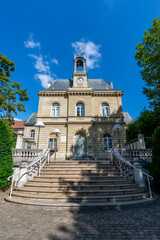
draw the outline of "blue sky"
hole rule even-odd
[[[25,1],[19,0],[7,0],[1,2],[1,10],[0,19],[1,25],[0,52],[6,56],[14,62],[16,66],[16,71],[12,75],[12,79],[21,83],[21,88],[27,88],[30,99],[26,104],[26,113],[19,113],[17,117],[20,119],[27,120],[33,111],[37,111],[38,107],[38,98],[37,91],[44,89],[48,80],[53,81],[57,78],[72,78],[73,68],[73,57],[79,46],[86,55],[88,59],[88,78],[103,78],[106,82],[113,81],[114,88],[120,89],[124,91],[123,102],[123,110],[129,112],[134,119],[138,116],[143,107],[147,105],[147,101],[142,92],[142,87],[144,84],[139,72],[140,70],[134,58],[135,49],[138,42],[142,42],[144,31],[148,29],[152,24],[154,18],[159,17],[160,11],[160,0],[83,0],[79,1],[73,0],[29,0]]]

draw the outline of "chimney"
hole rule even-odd
[[[110,81],[109,84],[112,89],[113,89],[113,81]]]
[[[48,89],[51,85],[51,82],[48,82]]]

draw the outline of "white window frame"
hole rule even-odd
[[[108,103],[103,102],[102,104],[101,102],[101,116],[104,117],[109,117],[110,115],[109,107]],[[103,106],[103,104],[104,104],[104,105]]]
[[[102,141],[103,143],[103,148],[104,152],[109,152],[110,151],[109,144],[109,140],[111,143],[111,148],[113,148],[113,145],[112,138],[109,134],[104,134],[103,137]],[[107,138],[107,142],[108,148],[109,149],[105,150],[104,139],[104,138]],[[106,137],[104,136],[106,135]]]
[[[59,103],[53,103],[52,105],[51,112],[51,116],[54,117],[59,117],[59,112],[60,108]]]
[[[78,117],[84,117],[85,113],[84,111],[84,104],[82,103],[77,103],[76,108],[76,116]],[[80,115],[78,116],[78,107],[80,110]],[[83,106],[78,106],[79,104],[83,105]],[[83,112],[83,116],[82,114]],[[83,110],[82,111],[82,109],[83,109]]]
[[[30,132],[30,138],[35,138],[35,130],[32,129]]]

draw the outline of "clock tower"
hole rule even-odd
[[[73,88],[87,88],[88,86],[88,81],[87,77],[88,75],[86,73],[86,59],[84,55],[80,54],[76,54],[74,57],[74,66],[73,83]]]

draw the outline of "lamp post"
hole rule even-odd
[[[120,141],[119,130],[122,130],[123,129],[121,125],[119,124],[115,124],[114,128],[112,129],[116,130],[117,129],[118,136],[119,148],[121,148]]]
[[[36,127],[40,128],[38,129],[38,133],[37,146],[37,150],[39,146],[39,142],[40,130],[41,127],[45,127],[44,123],[42,121],[38,121],[37,123],[36,121],[35,127]]]
[[[56,128],[53,132],[54,133],[58,136],[60,134],[60,130]],[[56,160],[56,156],[57,148],[57,140],[56,138],[55,151],[54,160]]]

